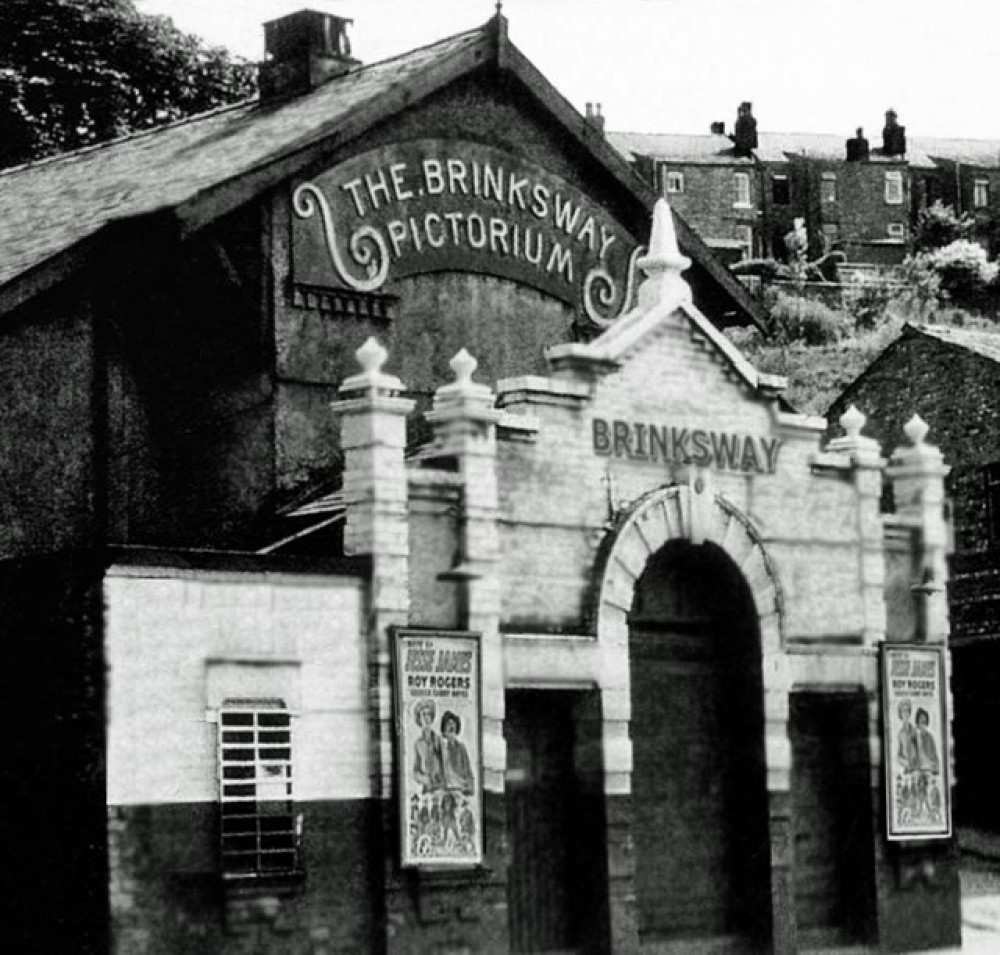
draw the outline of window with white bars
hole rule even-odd
[[[989,206],[990,202],[990,185],[989,180],[983,179],[975,179],[974,185],[973,205],[977,208],[984,208]]]
[[[228,877],[249,877],[296,872],[298,868],[298,837],[293,799],[291,719],[283,700],[227,700],[219,712],[220,831],[222,871]]]

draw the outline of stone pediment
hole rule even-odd
[[[774,399],[786,388],[784,377],[759,372],[727,337],[694,305],[690,287],[682,275],[692,262],[679,251],[673,215],[666,201],[661,199],[655,205],[649,251],[637,263],[647,277],[638,290],[638,303],[602,334],[588,343],[572,343],[555,346],[547,351],[547,358],[555,377],[580,377],[591,380],[620,368],[662,336],[668,329],[686,326],[702,347],[713,355],[724,369],[727,378],[740,382],[762,399]]]

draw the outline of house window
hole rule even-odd
[[[890,223],[887,227],[887,234],[890,239],[897,240],[905,240],[905,226],[900,223]]]
[[[995,462],[985,467],[985,486],[987,506],[987,527],[989,546],[995,549],[1000,549],[1000,462]]]
[[[683,172],[677,171],[667,171],[664,175],[664,190],[665,194],[684,194],[684,176]]]
[[[975,179],[974,185],[973,205],[977,208],[985,208],[989,206],[990,194],[990,184],[988,180],[984,179]]]
[[[290,714],[281,700],[226,700],[219,713],[220,830],[223,875],[237,878],[296,872],[298,860],[298,841],[292,793],[292,751]]]
[[[903,200],[903,181],[902,172],[898,171],[890,171],[885,173],[885,202],[888,204],[902,204]]]
[[[783,175],[774,175],[772,182],[773,200],[775,205],[788,205],[790,201],[790,190],[788,177]]]
[[[749,173],[743,172],[736,172],[734,176],[735,198],[734,205],[742,207],[750,207],[751,203],[750,198],[750,178]]]
[[[838,223],[825,223],[822,227],[822,235],[824,246],[824,254],[833,250],[840,239],[840,229]]]
[[[752,226],[737,226],[737,234],[742,247],[743,258],[748,259],[753,257],[754,241],[754,232]]]
[[[821,178],[821,197],[823,203],[837,202],[837,177],[835,172],[823,172]]]

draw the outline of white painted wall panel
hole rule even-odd
[[[361,629],[362,583],[356,579],[265,574],[225,574],[172,569],[123,567],[110,569],[105,585],[108,680],[108,802],[117,805],[213,801],[217,798],[215,708],[228,696],[280,696],[294,712],[293,735],[297,798],[301,800],[356,799],[370,796],[369,748],[365,648]]]

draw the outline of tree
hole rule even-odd
[[[968,213],[957,214],[951,206],[935,201],[932,205],[921,210],[918,216],[914,238],[915,250],[919,252],[931,251],[945,247],[956,241],[971,239],[976,223]]]
[[[220,48],[206,48],[194,37],[179,31],[167,17],[139,14],[131,0],[0,0],[0,168],[77,148],[178,119],[253,95],[256,83],[254,66]]]

